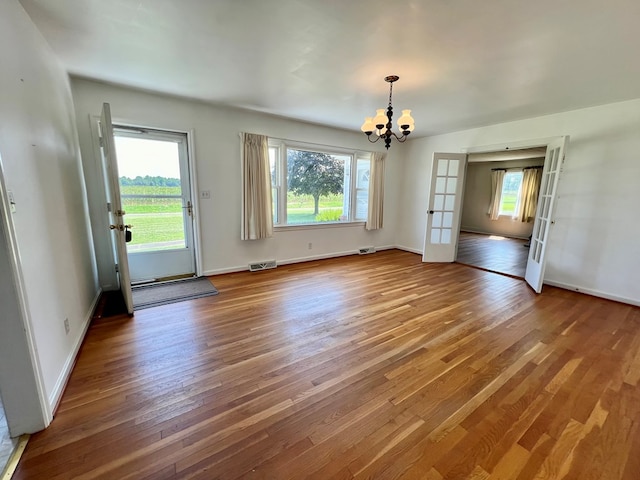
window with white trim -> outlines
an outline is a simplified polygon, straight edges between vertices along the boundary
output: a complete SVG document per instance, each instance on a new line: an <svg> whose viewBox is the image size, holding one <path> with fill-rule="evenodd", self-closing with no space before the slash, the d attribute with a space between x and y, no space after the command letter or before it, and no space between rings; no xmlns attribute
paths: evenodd
<svg viewBox="0 0 640 480"><path fill-rule="evenodd" d="M499 215L513 216L517 210L517 207L520 200L520 194L523 176L523 171L509 171L505 173L503 181L500 203Z"/></svg>
<svg viewBox="0 0 640 480"><path fill-rule="evenodd" d="M274 226L289 226L367 221L370 161L370 153L338 149L330 147L312 146L269 139L269 156L271 168Z"/></svg>

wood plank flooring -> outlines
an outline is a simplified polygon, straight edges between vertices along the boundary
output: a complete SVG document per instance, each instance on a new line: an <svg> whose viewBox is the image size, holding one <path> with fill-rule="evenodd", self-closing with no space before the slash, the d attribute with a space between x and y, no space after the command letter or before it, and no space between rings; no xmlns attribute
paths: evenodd
<svg viewBox="0 0 640 480"><path fill-rule="evenodd" d="M212 277L220 295L136 312L134 318L101 319L92 323L54 421L47 430L32 436L14 479L304 479L613 479L638 480L640 469L640 309L547 286L538 297L522 281L455 264L423 265L418 255L395 250L294 265L256 273L245 272Z"/></svg>
<svg viewBox="0 0 640 480"><path fill-rule="evenodd" d="M491 271L523 278L526 270L529 248L525 247L527 240L465 232L460 232L456 262L469 265Z"/></svg>

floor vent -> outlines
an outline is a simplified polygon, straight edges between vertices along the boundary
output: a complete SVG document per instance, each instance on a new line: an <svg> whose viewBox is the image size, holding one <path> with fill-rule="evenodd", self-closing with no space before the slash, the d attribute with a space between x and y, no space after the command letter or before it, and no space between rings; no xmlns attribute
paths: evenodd
<svg viewBox="0 0 640 480"><path fill-rule="evenodd" d="M275 260L270 260L268 261L252 263L249 264L249 270L252 272L270 269L276 268L277 265Z"/></svg>
<svg viewBox="0 0 640 480"><path fill-rule="evenodd" d="M375 247L371 246L369 247L363 247L359 249L359 254L362 255L366 254L375 253Z"/></svg>

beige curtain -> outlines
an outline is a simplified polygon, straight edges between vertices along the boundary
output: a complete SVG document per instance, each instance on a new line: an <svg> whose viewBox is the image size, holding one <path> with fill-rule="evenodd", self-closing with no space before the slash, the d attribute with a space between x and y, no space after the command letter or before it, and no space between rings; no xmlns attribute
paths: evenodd
<svg viewBox="0 0 640 480"><path fill-rule="evenodd" d="M491 172L491 200L489 208L487 212L491 220L497 220L499 217L500 206L504 177L507 170L501 169L493 169Z"/></svg>
<svg viewBox="0 0 640 480"><path fill-rule="evenodd" d="M241 240L251 240L271 237L273 232L272 196L271 178L268 149L268 138L263 135L241 133L242 153L242 215Z"/></svg>
<svg viewBox="0 0 640 480"><path fill-rule="evenodd" d="M383 228L383 210L384 188L384 176L386 153L380 152L372 152L369 181L368 204L368 213L366 225L366 230L376 230Z"/></svg>
<svg viewBox="0 0 640 480"><path fill-rule="evenodd" d="M532 222L535 218L538 198L542 175L542 168L533 167L524 169L519 201L515 212L513 218L522 222Z"/></svg>

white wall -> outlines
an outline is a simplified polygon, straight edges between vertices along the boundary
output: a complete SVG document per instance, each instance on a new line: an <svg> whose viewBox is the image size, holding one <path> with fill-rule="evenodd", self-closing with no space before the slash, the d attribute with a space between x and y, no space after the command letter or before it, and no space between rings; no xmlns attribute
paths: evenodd
<svg viewBox="0 0 640 480"><path fill-rule="evenodd" d="M10 217L19 254L18 267L23 277L26 302L25 315L34 339L44 392L51 408L58 400L77 349L85 331L98 290L94 263L73 105L68 77L46 42L16 0L0 0L0 54L2 61L0 72L0 153L4 167L6 188L14 193L17 210ZM65 334L64 319L69 318L70 334ZM13 315L3 309L2 315Z"/></svg>
<svg viewBox="0 0 640 480"><path fill-rule="evenodd" d="M400 223L398 243L416 251L422 251L424 239L432 158L434 152L460 152L467 148L502 144L565 135L571 136L564 167L559 183L554 225L550 233L545 282L640 305L640 224L638 213L640 202L640 99L634 100L490 126L410 141L405 152L407 169L401 181L402 201L406 214Z"/></svg>
<svg viewBox="0 0 640 480"><path fill-rule="evenodd" d="M386 167L384 229L367 233L362 225L277 231L270 240L240 241L240 210L241 206L240 145L239 132L261 133L272 137L362 150L385 149L381 144L371 145L364 135L295 121L278 117L128 89L73 77L72 86L92 218L96 249L102 285L109 288L114 280L111 273L113 269L106 223L103 179L96 145L91 135L90 117L99 114L103 102L110 102L113 121L163 129L194 132L197 186L199 190L211 190L211 200L199 200L203 274L213 274L246 268L249 262L271 259L283 262L353 253L361 246L372 245L379 247L395 245L395 233L397 222L398 179L401 167L396 152L404 146L396 144L391 148ZM308 242L313 243L313 250L308 249Z"/></svg>

